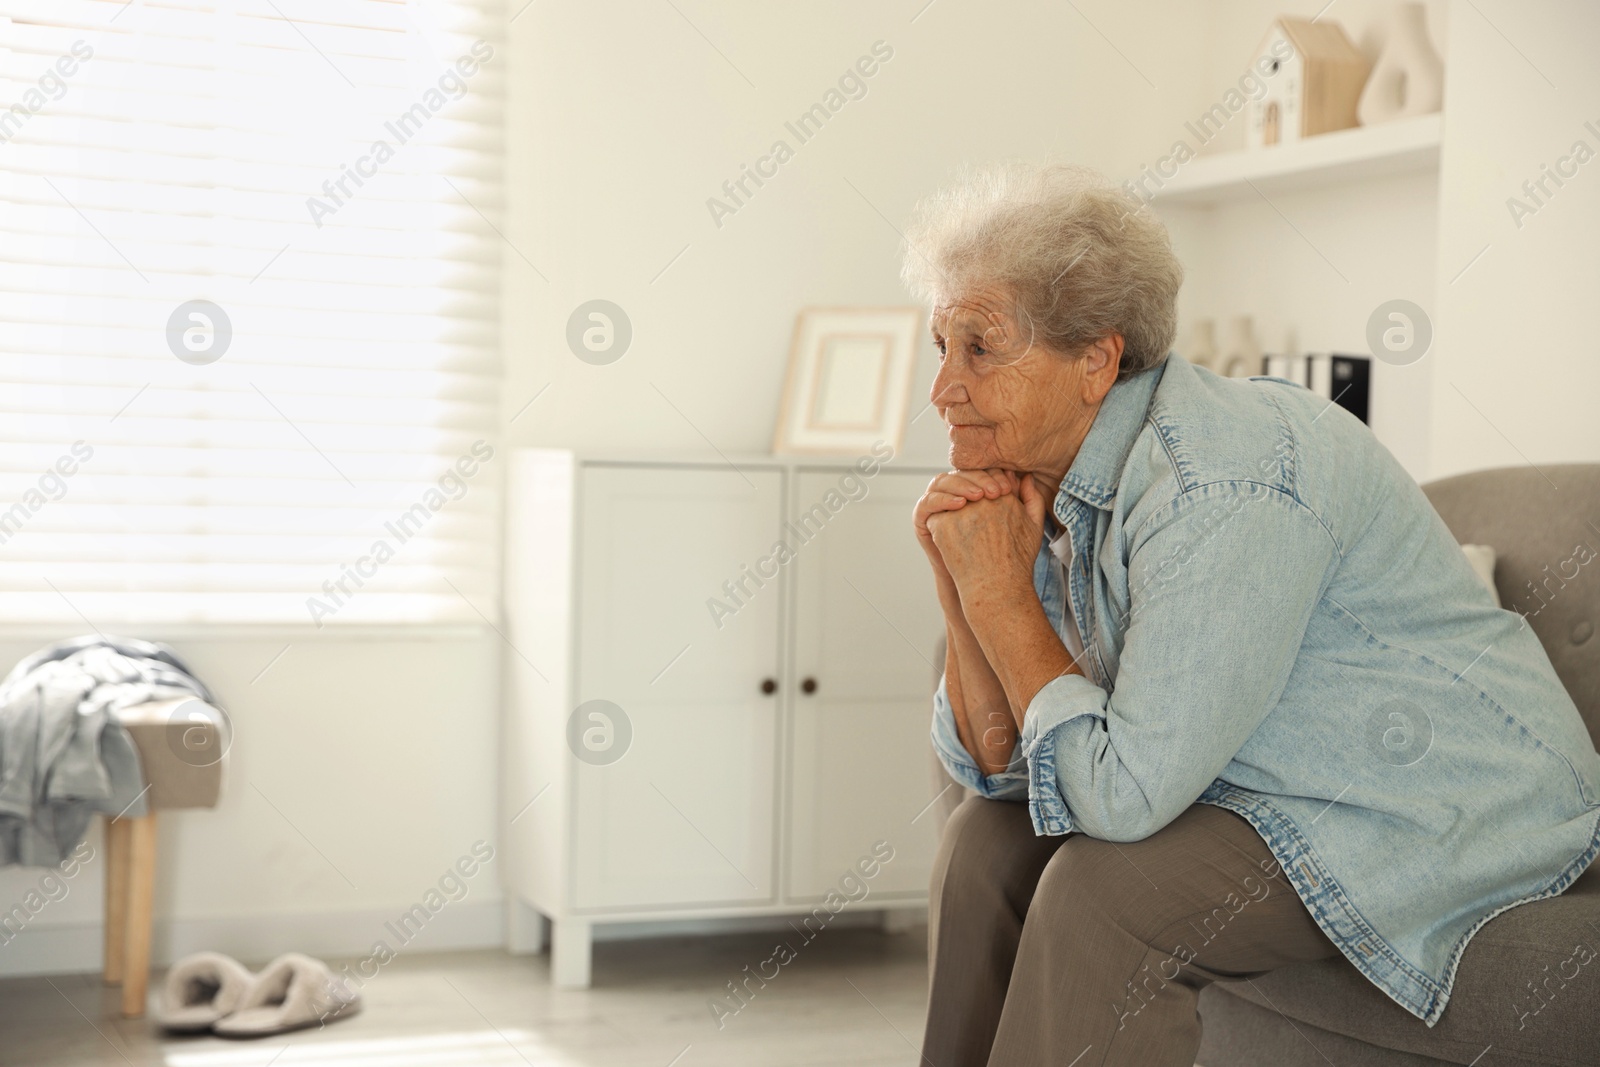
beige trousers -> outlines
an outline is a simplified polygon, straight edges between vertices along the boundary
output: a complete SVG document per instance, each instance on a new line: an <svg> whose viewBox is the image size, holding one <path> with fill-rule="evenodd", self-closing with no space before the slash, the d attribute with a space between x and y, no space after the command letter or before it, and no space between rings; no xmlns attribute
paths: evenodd
<svg viewBox="0 0 1600 1067"><path fill-rule="evenodd" d="M1119 844L1079 835L1036 837L1024 804L970 797L955 811L945 830L933 873L929 931L931 988L921 1067L1097 1067L1115 1065L1190 1067L1200 1044L1199 991L1213 980L1251 978L1286 964L1336 955L1338 951L1316 925L1253 828L1233 812L1197 803L1169 825L1143 841Z"/></svg>

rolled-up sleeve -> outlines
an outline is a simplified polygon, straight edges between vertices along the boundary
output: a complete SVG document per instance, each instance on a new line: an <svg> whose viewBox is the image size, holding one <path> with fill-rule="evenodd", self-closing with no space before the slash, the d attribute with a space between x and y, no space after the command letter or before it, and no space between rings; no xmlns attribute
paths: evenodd
<svg viewBox="0 0 1600 1067"><path fill-rule="evenodd" d="M1038 835L1062 835L1077 829L1059 783L1057 771L1057 730L1084 716L1104 721L1107 693L1082 675L1067 673L1048 683L1036 694L1027 711L1018 749L1027 760L1027 792L1030 814Z"/></svg>
<svg viewBox="0 0 1600 1067"><path fill-rule="evenodd" d="M1029 805L1036 831L1043 835L1079 831L1111 841L1139 841L1173 821L1219 776L1278 702L1300 652L1304 634L1339 551L1328 531L1308 508L1279 491L1250 482L1185 497L1145 524L1129 545L1130 614L1111 693L1081 675L1058 676L1035 695L1026 711L1019 749L1027 761Z"/></svg>
<svg viewBox="0 0 1600 1067"><path fill-rule="evenodd" d="M1027 767L1021 744L1014 747L1010 764L1006 770L992 775L985 775L961 743L956 727L953 711L947 696L945 680L941 680L935 692L932 739L935 750L948 773L960 785L988 798L1018 801L1027 800L1029 789Z"/></svg>

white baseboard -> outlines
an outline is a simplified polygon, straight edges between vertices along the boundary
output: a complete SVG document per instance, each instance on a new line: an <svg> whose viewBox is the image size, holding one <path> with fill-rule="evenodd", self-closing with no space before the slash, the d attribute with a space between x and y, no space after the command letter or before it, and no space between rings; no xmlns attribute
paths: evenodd
<svg viewBox="0 0 1600 1067"><path fill-rule="evenodd" d="M381 939L397 956L414 951L429 952L503 947L505 940L504 904L499 900L464 900L448 904L414 932L398 928L399 911L368 910L343 912L257 914L156 921L152 936L152 963L160 967L191 953L206 950L224 952L253 967L289 950L323 958L367 957ZM97 922L27 926L0 945L0 977L92 972L103 968L103 926Z"/></svg>
<svg viewBox="0 0 1600 1067"><path fill-rule="evenodd" d="M156 921L152 937L152 964L159 967L197 951L220 951L255 967L286 951L296 951L327 960L369 956L380 939L397 954L507 947L505 905L502 900L464 901L449 903L406 942L396 927L400 913L372 911L261 914ZM103 926L97 922L27 926L0 945L0 977L96 972L103 968ZM793 916L771 915L595 924L592 935L598 941L789 931ZM882 909L839 914L829 928L868 928L883 923ZM910 908L895 926L925 921L926 908Z"/></svg>

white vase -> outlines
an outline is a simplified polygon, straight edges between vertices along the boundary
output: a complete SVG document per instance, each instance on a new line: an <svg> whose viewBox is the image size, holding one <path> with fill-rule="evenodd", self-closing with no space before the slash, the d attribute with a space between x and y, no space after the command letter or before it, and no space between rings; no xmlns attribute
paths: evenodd
<svg viewBox="0 0 1600 1067"><path fill-rule="evenodd" d="M1213 319L1206 318L1196 321L1191 331L1190 340L1184 355L1192 364L1211 370L1216 370L1217 352Z"/></svg>
<svg viewBox="0 0 1600 1067"><path fill-rule="evenodd" d="M1370 125L1439 111L1442 105L1443 87L1443 65L1428 37L1424 5L1415 1L1395 5L1381 53L1371 72L1358 102L1357 113L1361 125Z"/></svg>
<svg viewBox="0 0 1600 1067"><path fill-rule="evenodd" d="M1223 373L1229 378L1244 378L1263 373L1262 352L1254 333L1252 316L1242 315L1233 318L1232 331L1226 359L1223 364Z"/></svg>

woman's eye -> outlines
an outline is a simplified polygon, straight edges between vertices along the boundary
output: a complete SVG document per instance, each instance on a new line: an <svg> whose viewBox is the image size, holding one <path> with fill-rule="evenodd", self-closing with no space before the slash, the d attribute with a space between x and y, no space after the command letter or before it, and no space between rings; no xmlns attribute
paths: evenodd
<svg viewBox="0 0 1600 1067"><path fill-rule="evenodd" d="M974 357L981 357L987 354L987 350L981 345L974 345L972 348L972 353Z"/></svg>

